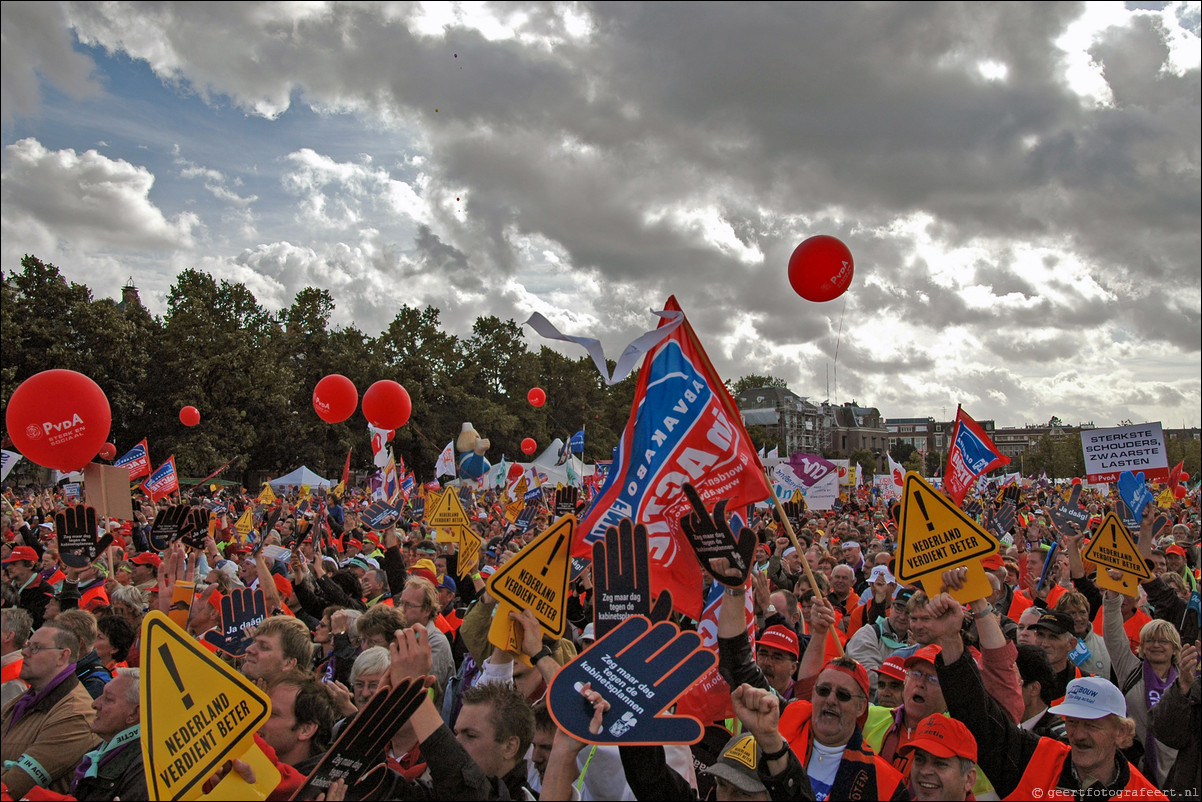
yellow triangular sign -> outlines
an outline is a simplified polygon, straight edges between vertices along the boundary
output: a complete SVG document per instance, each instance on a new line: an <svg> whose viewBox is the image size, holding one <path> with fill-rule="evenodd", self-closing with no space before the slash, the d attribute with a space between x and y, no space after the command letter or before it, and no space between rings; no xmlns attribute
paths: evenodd
<svg viewBox="0 0 1202 802"><path fill-rule="evenodd" d="M750 771L757 771L758 763L756 742L753 734L747 733L726 750L722 757L738 762L746 766Z"/></svg>
<svg viewBox="0 0 1202 802"><path fill-rule="evenodd" d="M480 549L482 545L482 538L469 527L459 527L457 572L462 579L476 572L478 564Z"/></svg>
<svg viewBox="0 0 1202 802"><path fill-rule="evenodd" d="M253 513L250 507L247 507L243 514L237 520L234 525L235 529L244 540L254 528L254 520Z"/></svg>
<svg viewBox="0 0 1202 802"><path fill-rule="evenodd" d="M242 674L229 667L159 611L151 611L143 620L141 642L142 666L140 686L142 750L150 799L187 800L200 797L203 784L228 760L240 757L255 748L252 735L267 721L271 707L269 697ZM279 783L279 774L263 777L257 773L256 787L272 790Z"/></svg>
<svg viewBox="0 0 1202 802"><path fill-rule="evenodd" d="M517 501L507 504L505 508L505 518L510 524L515 522L525 506L525 500L520 497Z"/></svg>
<svg viewBox="0 0 1202 802"><path fill-rule="evenodd" d="M493 574L488 583L488 589L493 597L508 602L518 609L531 608L545 631L553 637L561 637L565 629L565 617L572 537L576 523L575 515L565 515L529 543L513 558Z"/></svg>
<svg viewBox="0 0 1202 802"><path fill-rule="evenodd" d="M924 575L941 572L979 558L983 558L998 552L1000 542L915 472L908 472L905 477L898 530L899 535L895 574L902 584L911 584Z"/></svg>
<svg viewBox="0 0 1202 802"><path fill-rule="evenodd" d="M458 494L451 488L441 494L432 508L428 507L425 519L428 524L436 529L436 540L440 542L453 542L459 539L463 528L470 528L471 524L459 498Z"/></svg>
<svg viewBox="0 0 1202 802"><path fill-rule="evenodd" d="M265 483L261 492L258 497L259 501L265 504L271 504L278 500L269 483Z"/></svg>
<svg viewBox="0 0 1202 802"><path fill-rule="evenodd" d="M1107 515L1093 535L1083 557L1099 566L1096 582L1098 586L1132 596L1138 596L1138 581L1151 579L1152 575L1143 559L1139 554L1137 546L1130 532L1114 512ZM1121 572L1125 575L1121 581L1112 580L1105 569L1113 569Z"/></svg>

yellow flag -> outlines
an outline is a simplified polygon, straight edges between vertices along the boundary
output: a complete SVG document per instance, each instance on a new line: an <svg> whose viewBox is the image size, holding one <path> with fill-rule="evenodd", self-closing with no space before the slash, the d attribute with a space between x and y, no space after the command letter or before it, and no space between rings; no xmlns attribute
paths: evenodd
<svg viewBox="0 0 1202 802"><path fill-rule="evenodd" d="M259 501L265 504L269 504L274 503L277 499L269 483L265 483L262 491L258 497Z"/></svg>
<svg viewBox="0 0 1202 802"><path fill-rule="evenodd" d="M308 498L310 491L310 485L305 484L300 486L300 498L303 499Z"/></svg>
<svg viewBox="0 0 1202 802"><path fill-rule="evenodd" d="M340 481L338 484L331 489L330 494L334 496L340 500L346 491L345 483Z"/></svg>

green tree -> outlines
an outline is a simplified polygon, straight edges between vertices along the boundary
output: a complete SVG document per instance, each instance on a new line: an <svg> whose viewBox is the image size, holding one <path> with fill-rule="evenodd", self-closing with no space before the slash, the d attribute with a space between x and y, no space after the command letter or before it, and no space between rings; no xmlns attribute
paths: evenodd
<svg viewBox="0 0 1202 802"><path fill-rule="evenodd" d="M863 471L866 482L878 473L878 458L871 449L862 448L852 451L848 458L851 464L859 465Z"/></svg>
<svg viewBox="0 0 1202 802"><path fill-rule="evenodd" d="M738 396L747 390L762 387L779 387L788 390L788 385L786 381L780 378L755 374L751 374L740 378L731 383L728 379L725 383L733 396Z"/></svg>

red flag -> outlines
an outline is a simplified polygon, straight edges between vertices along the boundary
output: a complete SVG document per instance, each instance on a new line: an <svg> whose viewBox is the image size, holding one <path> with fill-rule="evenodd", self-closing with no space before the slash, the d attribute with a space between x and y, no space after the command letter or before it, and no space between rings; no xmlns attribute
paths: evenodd
<svg viewBox="0 0 1202 802"><path fill-rule="evenodd" d="M141 484L141 489L155 502L179 490L178 478L173 454Z"/></svg>
<svg viewBox="0 0 1202 802"><path fill-rule="evenodd" d="M131 481L137 478L149 475L151 470L148 454L148 442L146 437L114 462L114 466L126 466L129 471Z"/></svg>
<svg viewBox="0 0 1202 802"><path fill-rule="evenodd" d="M944 479L944 488L958 505L977 478L995 468L1009 464L1010 460L997 449L980 425L958 406L956 421L952 433Z"/></svg>
<svg viewBox="0 0 1202 802"><path fill-rule="evenodd" d="M703 608L701 568L679 526L679 519L692 510L680 487L691 482L708 506L726 498L732 510L767 499L770 494L763 469L733 401L705 353L674 296L669 298L664 309L681 314L680 326L645 355L630 415L601 495L597 496L582 522L573 550L574 556L591 557L592 543L603 538L607 529L626 517L647 526L653 594L671 590L674 608L697 621ZM678 318L661 318L661 327Z"/></svg>
<svg viewBox="0 0 1202 802"><path fill-rule="evenodd" d="M348 453L341 478L341 482L344 488L349 484L350 474L350 468L352 449L348 449Z"/></svg>

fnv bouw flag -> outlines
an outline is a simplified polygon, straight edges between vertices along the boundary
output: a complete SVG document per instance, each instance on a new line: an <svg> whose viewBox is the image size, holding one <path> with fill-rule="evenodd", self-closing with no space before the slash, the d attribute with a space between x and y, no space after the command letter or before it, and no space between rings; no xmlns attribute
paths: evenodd
<svg viewBox="0 0 1202 802"><path fill-rule="evenodd" d="M148 454L148 442L146 437L114 462L114 466L126 466L129 471L129 477L131 481L140 477L149 475L151 471Z"/></svg>
<svg viewBox="0 0 1202 802"><path fill-rule="evenodd" d="M153 503L170 494L179 490L178 478L173 454L141 484L141 488L151 499Z"/></svg>
<svg viewBox="0 0 1202 802"><path fill-rule="evenodd" d="M998 467L1009 464L1010 459L999 452L980 425L958 406L955 425L953 429L944 479L944 488L959 507L968 490L979 477Z"/></svg>
<svg viewBox="0 0 1202 802"><path fill-rule="evenodd" d="M634 402L603 491L596 498L581 523L572 555L590 558L592 543L604 538L607 528L628 517L647 528L653 594L670 589L675 609L697 621L703 609L701 568L679 525L679 519L692 510L680 487L687 481L693 485L709 508L724 498L734 510L767 499L769 490L763 469L733 401L713 367L673 295L660 315L662 328L674 324L674 330L647 353L639 374Z"/></svg>

